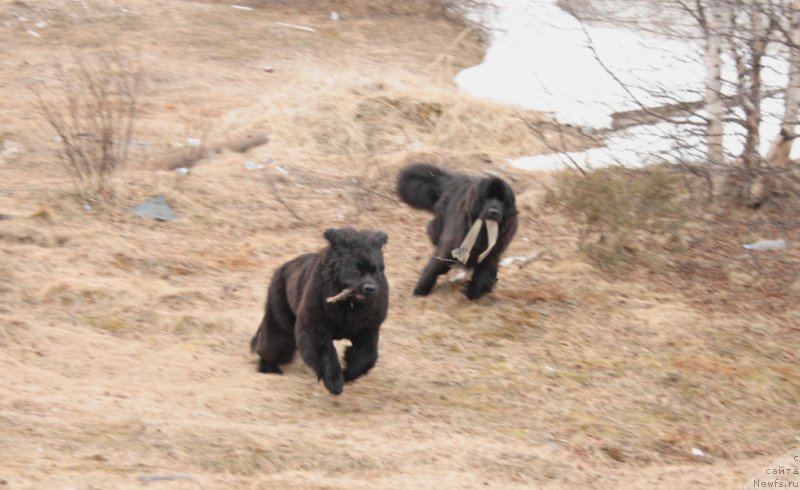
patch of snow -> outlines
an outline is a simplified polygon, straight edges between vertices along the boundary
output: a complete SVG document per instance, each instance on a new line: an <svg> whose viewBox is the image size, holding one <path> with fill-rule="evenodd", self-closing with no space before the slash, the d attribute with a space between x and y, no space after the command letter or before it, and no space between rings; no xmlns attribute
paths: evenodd
<svg viewBox="0 0 800 490"><path fill-rule="evenodd" d="M656 95L659 88L672 87L671 100L696 93L695 87L703 80L703 62L699 54L699 47L682 42L652 37L646 38L628 30L586 26L573 16L559 8L554 0L509 0L496 2L497 10L481 19L492 32L491 41L482 64L464 70L456 76L456 83L462 90L473 95L537 111L552 112L559 122L583 126L610 127L611 113L639 108L632 96L648 107L667 102ZM631 88L630 94L615 80L615 76ZM603 64L614 74L610 75Z"/></svg>

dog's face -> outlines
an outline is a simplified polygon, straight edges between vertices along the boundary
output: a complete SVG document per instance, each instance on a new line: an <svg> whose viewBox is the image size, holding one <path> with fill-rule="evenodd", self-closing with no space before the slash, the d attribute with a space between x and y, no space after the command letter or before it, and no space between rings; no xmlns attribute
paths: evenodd
<svg viewBox="0 0 800 490"><path fill-rule="evenodd" d="M515 199L514 192L505 181L497 177L485 178L480 184L479 191L479 199L475 200L478 208L474 210L475 215L479 218L486 220L491 220L500 223L506 218L516 214Z"/></svg>
<svg viewBox="0 0 800 490"><path fill-rule="evenodd" d="M478 216L480 218L486 220L492 220L498 222L502 222L504 205L501 200L494 198L489 198L483 201L483 206Z"/></svg>
<svg viewBox="0 0 800 490"><path fill-rule="evenodd" d="M385 283L383 279L384 267L382 248L389 238L384 232L360 231L349 228L325 230L324 237L331 243L332 257L335 263L334 270L335 278L342 288L349 288L355 293L354 297L359 300L368 300L378 294Z"/></svg>

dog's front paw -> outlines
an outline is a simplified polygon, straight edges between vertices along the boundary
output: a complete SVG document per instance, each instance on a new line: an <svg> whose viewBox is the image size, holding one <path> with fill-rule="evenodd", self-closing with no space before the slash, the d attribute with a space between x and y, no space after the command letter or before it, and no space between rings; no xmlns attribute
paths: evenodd
<svg viewBox="0 0 800 490"><path fill-rule="evenodd" d="M272 363L259 358L258 371L261 373L267 373L284 374L280 368L276 363Z"/></svg>
<svg viewBox="0 0 800 490"><path fill-rule="evenodd" d="M470 284L467 288L465 294L468 299L473 300L478 299L490 291L484 288L474 287Z"/></svg>
<svg viewBox="0 0 800 490"><path fill-rule="evenodd" d="M344 378L340 370L333 374L328 374L322 377L322 380L326 389L333 395L338 395L342 393L344 384Z"/></svg>
<svg viewBox="0 0 800 490"><path fill-rule="evenodd" d="M343 374L344 382L347 383L351 382L360 377L361 373L359 373L354 370L350 370L349 368L344 370Z"/></svg>
<svg viewBox="0 0 800 490"><path fill-rule="evenodd" d="M344 379L345 383L350 383L363 376L366 375L369 369L358 369L349 367L344 370Z"/></svg>
<svg viewBox="0 0 800 490"><path fill-rule="evenodd" d="M432 289L432 287L431 286L423 285L417 285L413 291L413 295L416 296L425 296L429 295Z"/></svg>

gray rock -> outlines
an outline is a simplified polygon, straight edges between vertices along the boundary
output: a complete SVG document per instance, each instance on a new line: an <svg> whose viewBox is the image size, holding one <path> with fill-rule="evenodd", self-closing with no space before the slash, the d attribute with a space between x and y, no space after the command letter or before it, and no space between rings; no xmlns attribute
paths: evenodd
<svg viewBox="0 0 800 490"><path fill-rule="evenodd" d="M163 196L157 196L152 199L132 208L131 212L139 216L150 218L162 221L172 221L178 218Z"/></svg>

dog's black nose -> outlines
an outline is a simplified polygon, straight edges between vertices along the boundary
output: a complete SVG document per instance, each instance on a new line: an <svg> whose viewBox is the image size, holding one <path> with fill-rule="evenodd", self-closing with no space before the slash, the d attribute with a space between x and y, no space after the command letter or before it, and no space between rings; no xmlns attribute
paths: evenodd
<svg viewBox="0 0 800 490"><path fill-rule="evenodd" d="M496 220L500 217L500 211L495 209L490 209L487 214L487 218L491 219Z"/></svg>
<svg viewBox="0 0 800 490"><path fill-rule="evenodd" d="M371 283L365 283L361 288L362 292L366 294L370 294L374 293L377 289L375 285Z"/></svg>

